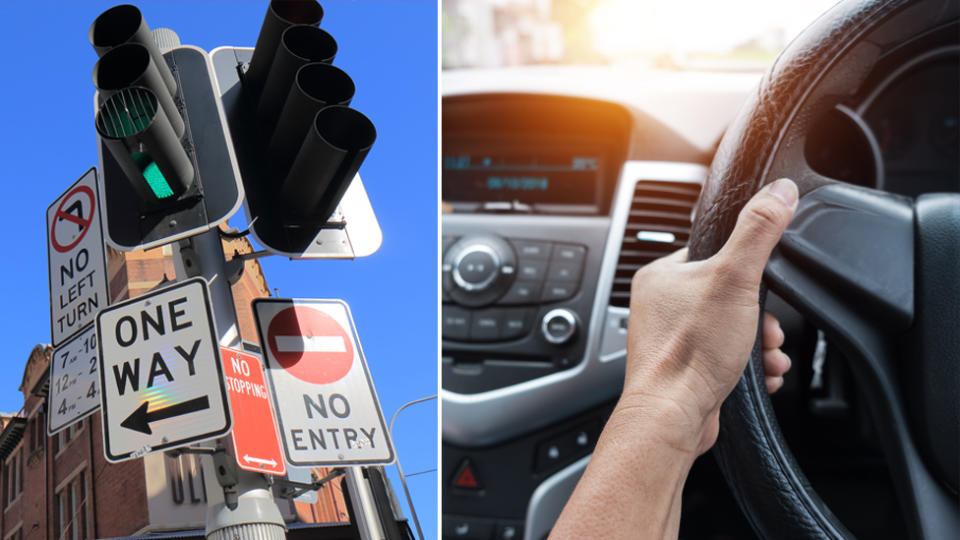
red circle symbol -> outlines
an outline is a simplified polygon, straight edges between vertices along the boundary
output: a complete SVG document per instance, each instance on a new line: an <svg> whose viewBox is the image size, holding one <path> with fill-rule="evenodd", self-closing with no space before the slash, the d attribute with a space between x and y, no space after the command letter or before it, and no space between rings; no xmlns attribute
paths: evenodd
<svg viewBox="0 0 960 540"><path fill-rule="evenodd" d="M69 251L81 242L89 229L94 217L95 205L95 195L90 187L81 185L69 193L61 202L55 214L51 230L51 243L56 252L63 253ZM68 244L61 244L57 237L57 224L62 221L68 221L79 227L77 236ZM86 207L88 211L87 216L82 216L84 207L78 199L65 211L63 206L78 193L86 196L88 200ZM70 211L79 203L81 211L75 214Z"/></svg>
<svg viewBox="0 0 960 540"><path fill-rule="evenodd" d="M352 339L335 319L323 312L309 307L297 305L282 310L274 316L267 330L268 345L273 356L286 371L300 380L315 384L329 384L342 379L350 370L353 364L354 354Z"/></svg>

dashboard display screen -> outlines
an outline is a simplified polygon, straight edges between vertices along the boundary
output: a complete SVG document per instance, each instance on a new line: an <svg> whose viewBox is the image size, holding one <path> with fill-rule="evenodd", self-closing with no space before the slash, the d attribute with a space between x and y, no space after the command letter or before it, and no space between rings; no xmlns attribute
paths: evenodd
<svg viewBox="0 0 960 540"><path fill-rule="evenodd" d="M530 206L536 211L563 213L582 213L593 214L598 213L603 157L601 152L586 149L552 148L512 149L503 147L486 151L453 150L444 152L442 163L442 187L444 200L453 203L515 202Z"/></svg>

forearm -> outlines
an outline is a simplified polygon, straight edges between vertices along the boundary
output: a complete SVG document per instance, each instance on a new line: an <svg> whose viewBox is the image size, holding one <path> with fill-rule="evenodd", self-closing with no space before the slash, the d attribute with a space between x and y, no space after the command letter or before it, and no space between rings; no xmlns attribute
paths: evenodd
<svg viewBox="0 0 960 540"><path fill-rule="evenodd" d="M697 453L674 445L677 433L660 433L665 428L655 409L623 405L621 401L604 429L588 467L551 533L551 540L574 538L614 538L647 539L676 538L678 533L683 483Z"/></svg>

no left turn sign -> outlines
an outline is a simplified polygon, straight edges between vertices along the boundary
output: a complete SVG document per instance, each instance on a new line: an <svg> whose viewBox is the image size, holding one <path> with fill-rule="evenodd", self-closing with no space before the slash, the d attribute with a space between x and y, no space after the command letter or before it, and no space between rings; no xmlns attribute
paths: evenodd
<svg viewBox="0 0 960 540"><path fill-rule="evenodd" d="M55 213L50 236L51 245L58 253L65 253L77 246L87 234L94 220L95 212L99 211L96 205L96 196L89 185L77 185L60 199L60 203Z"/></svg>
<svg viewBox="0 0 960 540"><path fill-rule="evenodd" d="M54 347L58 347L92 323L98 312L109 305L109 293L106 257L103 243L102 222L98 203L96 169L91 168L47 209L48 269L50 292L50 306L51 340Z"/></svg>

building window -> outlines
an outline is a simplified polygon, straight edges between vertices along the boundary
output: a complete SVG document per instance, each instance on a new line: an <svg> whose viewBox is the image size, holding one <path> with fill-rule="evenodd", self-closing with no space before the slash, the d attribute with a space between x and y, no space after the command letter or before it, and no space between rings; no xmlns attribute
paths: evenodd
<svg viewBox="0 0 960 540"><path fill-rule="evenodd" d="M81 420L74 423L62 430L57 435L56 455L67 448L71 441L73 441L82 430L84 425L85 420Z"/></svg>
<svg viewBox="0 0 960 540"><path fill-rule="evenodd" d="M57 538L64 540L81 540L90 537L89 505L87 503L86 471L82 471L55 493L55 509L56 529L58 533Z"/></svg>
<svg viewBox="0 0 960 540"><path fill-rule="evenodd" d="M22 526L18 525L16 529L12 532L6 536L4 540L22 540L23 536L22 535Z"/></svg>
<svg viewBox="0 0 960 540"><path fill-rule="evenodd" d="M46 419L43 411L39 410L30 421L28 432L29 432L29 446L31 454L36 451L43 448L43 442L46 436Z"/></svg>
<svg viewBox="0 0 960 540"><path fill-rule="evenodd" d="M22 491L23 487L22 470L22 457L19 447L7 460L4 467L4 484L7 506L16 500Z"/></svg>

